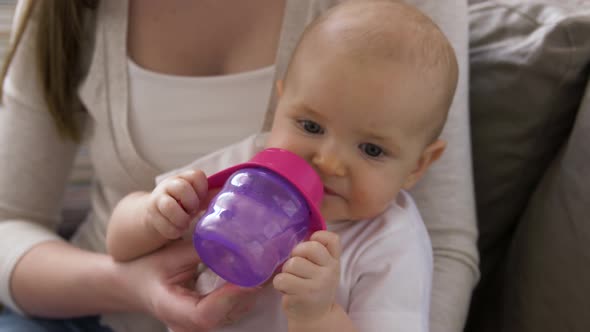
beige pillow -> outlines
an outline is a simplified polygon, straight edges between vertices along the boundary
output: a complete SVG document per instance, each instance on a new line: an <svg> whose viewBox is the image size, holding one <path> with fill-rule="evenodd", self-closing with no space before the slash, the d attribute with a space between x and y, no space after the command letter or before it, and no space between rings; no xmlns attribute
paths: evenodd
<svg viewBox="0 0 590 332"><path fill-rule="evenodd" d="M482 277L474 295L468 326L469 331L493 331L498 327L497 313L501 304L501 266L518 221L522 215L529 199L547 168L570 133L587 79L590 60L590 13L586 7L576 7L557 1L484 1L470 6L471 115L474 173L480 235L479 243Z"/></svg>

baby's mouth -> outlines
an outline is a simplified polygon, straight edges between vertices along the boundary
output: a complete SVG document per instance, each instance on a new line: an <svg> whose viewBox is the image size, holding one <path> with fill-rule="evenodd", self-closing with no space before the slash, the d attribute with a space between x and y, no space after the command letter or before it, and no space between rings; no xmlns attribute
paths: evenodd
<svg viewBox="0 0 590 332"><path fill-rule="evenodd" d="M327 195L336 196L340 197L342 195L340 195L328 187L326 186L324 186L324 194Z"/></svg>

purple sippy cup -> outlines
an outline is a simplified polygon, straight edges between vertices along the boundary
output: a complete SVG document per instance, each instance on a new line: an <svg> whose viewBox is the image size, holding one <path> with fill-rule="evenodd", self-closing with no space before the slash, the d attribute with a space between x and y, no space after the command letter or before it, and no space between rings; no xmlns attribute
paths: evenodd
<svg viewBox="0 0 590 332"><path fill-rule="evenodd" d="M193 244L204 264L225 280L244 287L258 286L268 280L280 266L288 259L293 248L300 242L307 239L314 231L327 229L319 211L319 206L323 196L323 185L317 173L305 160L285 149L269 148L258 153L248 162L231 167L213 175L208 180L210 189L223 186L219 193L213 198L206 212L197 223L193 236Z"/></svg>

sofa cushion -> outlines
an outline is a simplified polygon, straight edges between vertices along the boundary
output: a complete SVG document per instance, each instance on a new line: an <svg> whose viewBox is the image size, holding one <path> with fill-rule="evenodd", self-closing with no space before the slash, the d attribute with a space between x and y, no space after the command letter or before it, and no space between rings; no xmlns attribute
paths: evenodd
<svg viewBox="0 0 590 332"><path fill-rule="evenodd" d="M590 331L590 118L590 86L589 84L572 133L566 145L562 148L558 157L553 162L535 191L519 224L509 251L507 267L505 273L503 326L500 331Z"/></svg>
<svg viewBox="0 0 590 332"><path fill-rule="evenodd" d="M548 166L570 133L586 84L590 59L590 16L587 6L573 6L571 1L506 1L480 1L470 6L471 116L475 185L480 236L478 244L481 256L482 279L475 293L468 327L474 331L494 330L498 321L493 312L500 303L500 263L504 258L516 225L530 197Z"/></svg>

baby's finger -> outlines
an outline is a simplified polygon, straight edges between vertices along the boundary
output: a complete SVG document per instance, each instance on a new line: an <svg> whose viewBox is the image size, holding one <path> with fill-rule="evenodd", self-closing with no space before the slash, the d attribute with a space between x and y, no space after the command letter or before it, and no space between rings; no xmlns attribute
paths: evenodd
<svg viewBox="0 0 590 332"><path fill-rule="evenodd" d="M154 216L151 222L153 226L159 234L161 234L164 238L173 240L178 238L183 234L182 230L177 227L169 221L166 217L162 215L157 215L159 216Z"/></svg>
<svg viewBox="0 0 590 332"><path fill-rule="evenodd" d="M310 279L319 274L321 272L319 271L320 267L319 266L302 257L296 256L297 257L292 257L285 262L282 268L282 272L294 275L301 278L306 279Z"/></svg>
<svg viewBox="0 0 590 332"><path fill-rule="evenodd" d="M201 203L200 210L204 210L207 209L208 206L213 198L219 193L221 188L212 188L212 189L208 191L206 196L204 200Z"/></svg>
<svg viewBox="0 0 590 332"><path fill-rule="evenodd" d="M199 208L200 200L191 183L185 179L180 177L177 177L167 182L165 189L167 194L173 197L177 201L181 204L181 206L188 214L192 214L197 212Z"/></svg>
<svg viewBox="0 0 590 332"><path fill-rule="evenodd" d="M301 294L307 292L308 286L306 280L298 277L294 275L287 273L278 273L273 279L273 287L278 291L284 294L289 295L294 295Z"/></svg>
<svg viewBox="0 0 590 332"><path fill-rule="evenodd" d="M193 189L197 194L200 200L204 200L206 198L208 189L208 183L207 178L203 171L199 170L190 170L184 172L179 175L179 177L187 181L191 185Z"/></svg>
<svg viewBox="0 0 590 332"><path fill-rule="evenodd" d="M182 230L186 229L189 225L191 217L178 203L175 199L170 196L162 195L157 202L157 207L160 212L167 220L167 222L179 229Z"/></svg>
<svg viewBox="0 0 590 332"><path fill-rule="evenodd" d="M292 258L297 256L302 257L320 266L327 266L331 263L333 259L328 250L324 245L319 242L315 241L307 241L299 244L294 248L291 254Z"/></svg>
<svg viewBox="0 0 590 332"><path fill-rule="evenodd" d="M314 233L310 236L310 241L316 241L324 245L327 249L332 257L339 260L341 253L341 245L339 236L335 233L327 231L318 231Z"/></svg>

